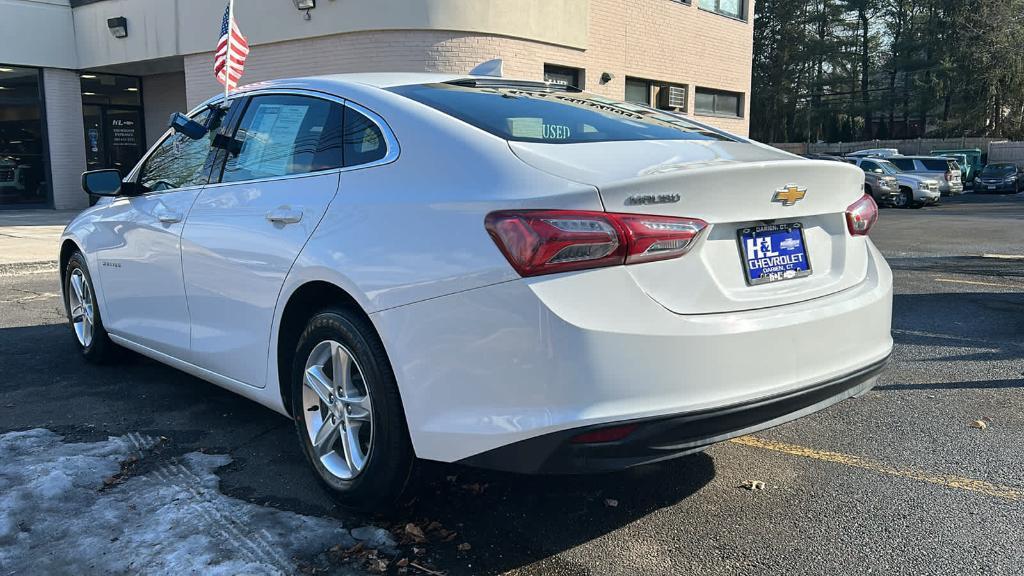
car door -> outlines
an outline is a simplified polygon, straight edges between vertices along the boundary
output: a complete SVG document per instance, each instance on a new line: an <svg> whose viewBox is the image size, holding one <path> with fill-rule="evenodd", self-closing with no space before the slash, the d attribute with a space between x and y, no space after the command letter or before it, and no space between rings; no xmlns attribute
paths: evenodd
<svg viewBox="0 0 1024 576"><path fill-rule="evenodd" d="M212 165L211 142L225 115L223 110L210 108L199 112L192 119L212 128L204 138L194 140L180 133L169 132L129 177L141 192L137 195L114 198L95 223L98 246L95 252L104 295L103 310L105 327L112 334L178 358L186 358L190 348L190 325L181 266L180 239L186 217L208 178Z"/></svg>
<svg viewBox="0 0 1024 576"><path fill-rule="evenodd" d="M257 94L248 98L219 178L202 191L191 211L183 233L182 266L191 321L192 356L197 365L234 380L257 387L265 386L266 362L275 304L287 273L338 190L342 159L343 100L305 93Z"/></svg>

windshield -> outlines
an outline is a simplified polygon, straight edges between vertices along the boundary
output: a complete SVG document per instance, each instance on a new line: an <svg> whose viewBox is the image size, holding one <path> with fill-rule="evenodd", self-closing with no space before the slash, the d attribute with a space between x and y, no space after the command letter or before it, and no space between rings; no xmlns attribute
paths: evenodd
<svg viewBox="0 0 1024 576"><path fill-rule="evenodd" d="M990 176L1004 176L1009 175L1015 172L1016 168L1014 164L990 164L984 168L981 175Z"/></svg>
<svg viewBox="0 0 1024 576"><path fill-rule="evenodd" d="M888 175L897 175L900 171L895 165L888 161L884 160L875 160L879 167Z"/></svg>
<svg viewBox="0 0 1024 576"><path fill-rule="evenodd" d="M647 140L733 140L726 136L668 112L579 91L553 90L542 84L481 84L468 82L413 85L394 87L391 91L431 107L504 139L512 141L565 144L572 143Z"/></svg>

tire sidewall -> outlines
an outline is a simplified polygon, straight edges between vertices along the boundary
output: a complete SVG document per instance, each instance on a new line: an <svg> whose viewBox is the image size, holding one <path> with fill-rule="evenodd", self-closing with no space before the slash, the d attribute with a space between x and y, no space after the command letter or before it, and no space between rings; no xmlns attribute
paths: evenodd
<svg viewBox="0 0 1024 576"><path fill-rule="evenodd" d="M344 504L361 508L375 508L393 503L405 488L410 475L413 458L404 413L393 373L382 346L365 322L344 310L331 310L318 313L309 322L298 342L291 372L291 402L295 425L303 451L322 482L335 493ZM303 400L303 378L306 362L315 345L327 340L333 340L343 345L355 358L370 396L372 408L373 441L365 468L354 478L347 480L338 478L329 472L315 455L305 422Z"/></svg>
<svg viewBox="0 0 1024 576"><path fill-rule="evenodd" d="M104 359L110 347L109 337L104 327L95 285L84 257L81 252L75 252L70 258L64 275L63 298L67 318L72 331L72 338L83 356L88 360L95 361L100 361ZM76 270L81 270L92 294L94 315L93 338L88 346L83 345L77 338L74 329L70 306L71 283L72 273Z"/></svg>

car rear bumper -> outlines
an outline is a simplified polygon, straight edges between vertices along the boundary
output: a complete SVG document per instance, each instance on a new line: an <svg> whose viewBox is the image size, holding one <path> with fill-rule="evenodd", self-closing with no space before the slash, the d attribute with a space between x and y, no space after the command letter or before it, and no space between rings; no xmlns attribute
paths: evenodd
<svg viewBox="0 0 1024 576"><path fill-rule="evenodd" d="M824 409L843 400L863 393L871 389L888 362L887 358L856 370L848 374L808 387L740 404L689 413L612 423L560 431L528 439L464 459L460 463L472 466L530 474L564 474L606 472L667 460L700 451L712 444L779 425ZM582 434L622 426L636 426L624 439L610 442L577 443L573 440Z"/></svg>
<svg viewBox="0 0 1024 576"><path fill-rule="evenodd" d="M679 436L694 445L671 451L666 457L728 437L808 413L870 386L867 380L858 383L848 378L884 360L891 352L892 275L883 258L870 243L864 280L842 291L798 303L744 311L704 314L675 314L658 303L639 287L625 266L506 282L371 314L395 371L414 448L420 458L448 462L465 461L493 450L543 436L620 422L668 419L675 423L650 427L676 429L679 419L701 414L721 416L702 418L705 431ZM766 399L789 397L804 399L776 404L757 421L757 410L741 410L743 418L720 417L736 407L755 406ZM830 391L824 398L802 394L816 389ZM559 468L545 459L537 470ZM650 461L650 454L633 455L637 462ZM655 444L678 446L679 441L661 442ZM835 389L827 383L846 382ZM628 455L620 464L630 465Z"/></svg>

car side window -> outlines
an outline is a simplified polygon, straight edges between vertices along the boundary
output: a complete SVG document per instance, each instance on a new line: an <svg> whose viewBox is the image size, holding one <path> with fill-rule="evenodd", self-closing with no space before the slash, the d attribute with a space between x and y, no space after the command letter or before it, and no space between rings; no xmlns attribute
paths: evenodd
<svg viewBox="0 0 1024 576"><path fill-rule="evenodd" d="M862 169L866 172L881 171L879 167L875 162L871 161L863 161L861 165Z"/></svg>
<svg viewBox="0 0 1024 576"><path fill-rule="evenodd" d="M137 181L146 191L155 192L185 187L205 185L209 180L209 168L207 161L213 139L225 115L217 112L206 136L195 141L182 133L172 133L162 141L141 166ZM190 118L204 126L210 118L212 110L208 108Z"/></svg>
<svg viewBox="0 0 1024 576"><path fill-rule="evenodd" d="M911 159L907 159L891 158L890 161L900 169L907 171L915 171L914 161Z"/></svg>
<svg viewBox="0 0 1024 576"><path fill-rule="evenodd" d="M387 143L379 127L364 114L350 107L346 107L344 125L344 166L349 167L363 165L377 161L385 157L387 153Z"/></svg>
<svg viewBox="0 0 1024 576"><path fill-rule="evenodd" d="M310 173L342 167L342 145L343 105L322 99L296 95L268 95L254 97L248 105L235 136L238 153L231 155L225 165L221 182L234 182Z"/></svg>

